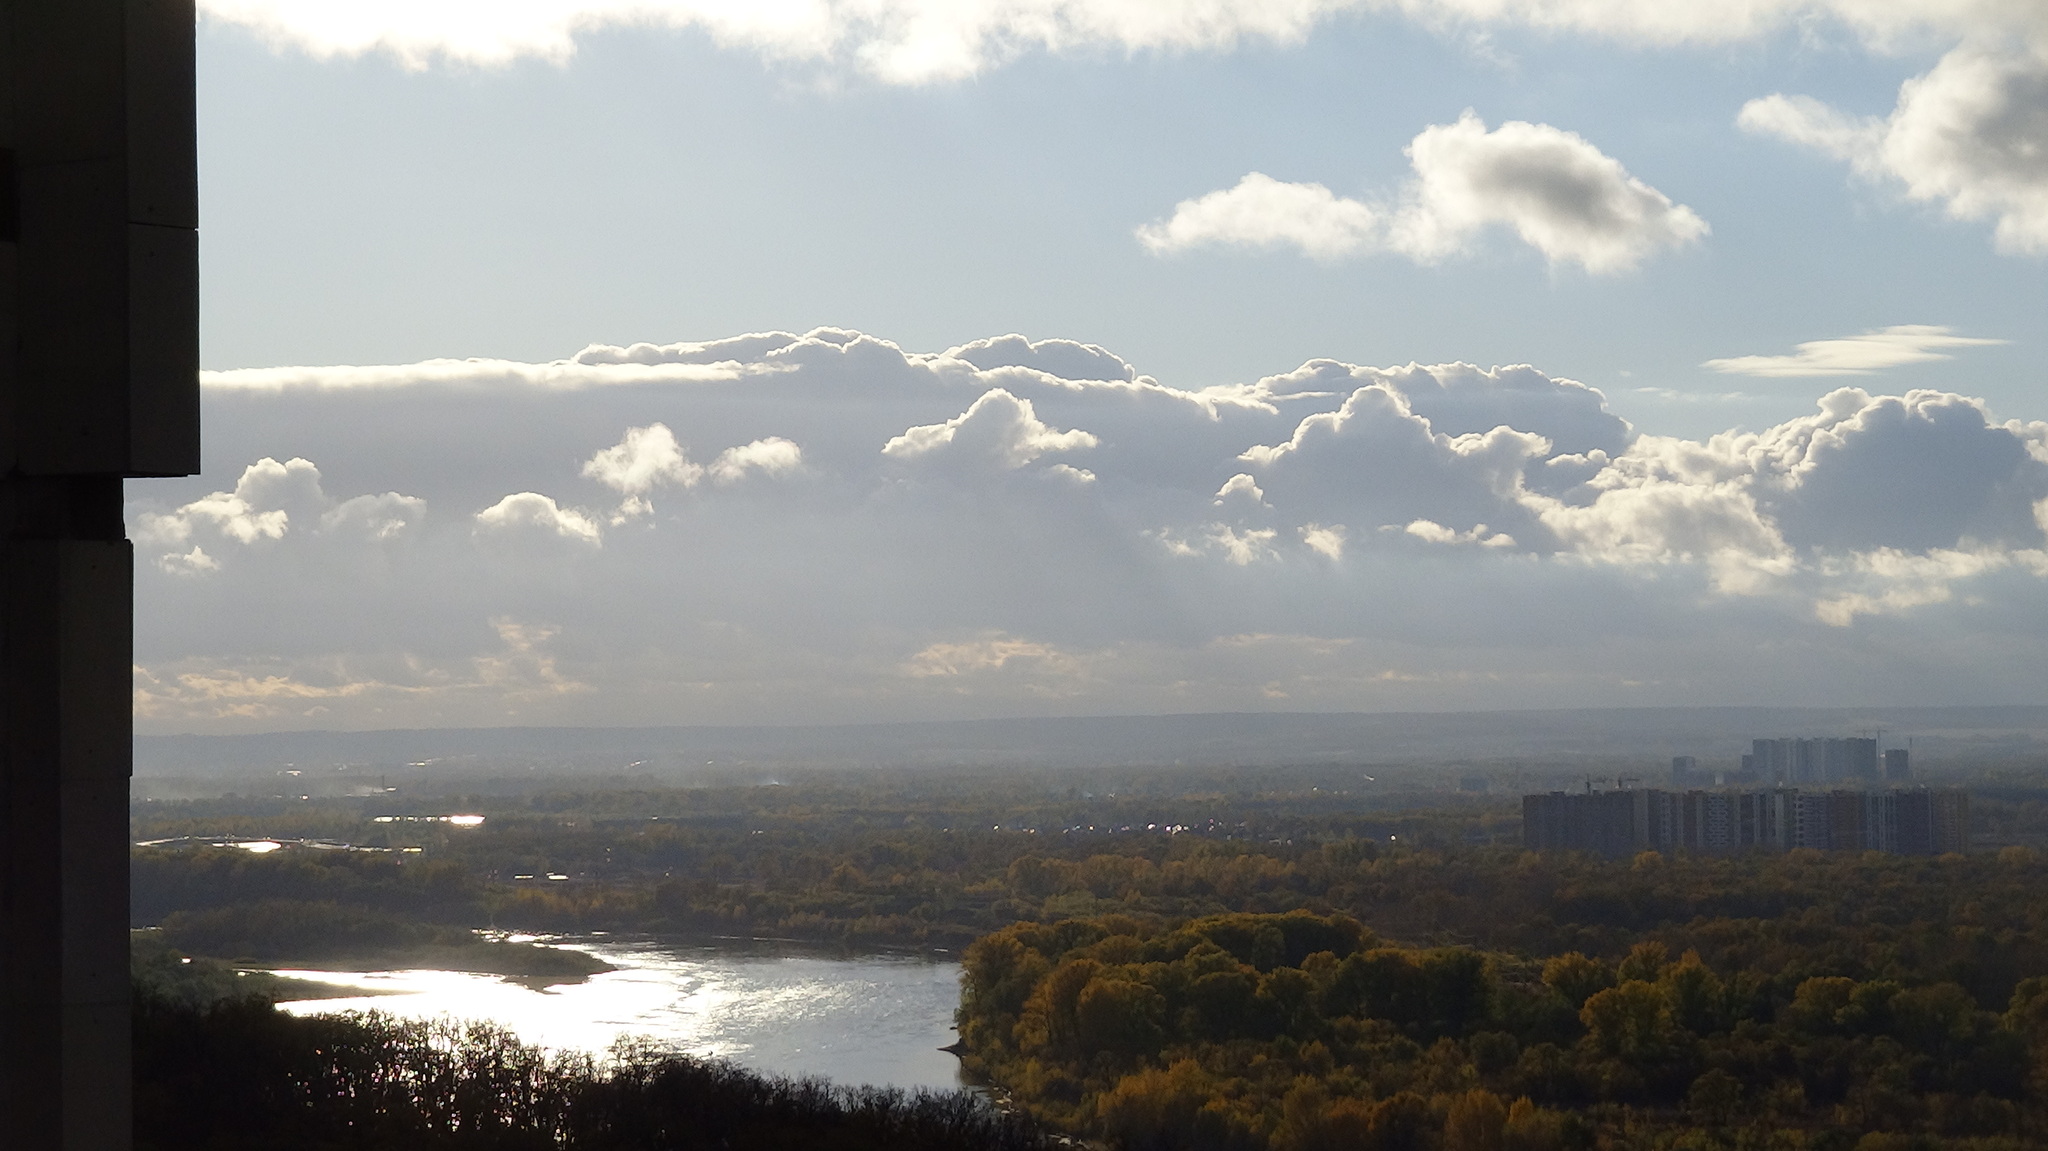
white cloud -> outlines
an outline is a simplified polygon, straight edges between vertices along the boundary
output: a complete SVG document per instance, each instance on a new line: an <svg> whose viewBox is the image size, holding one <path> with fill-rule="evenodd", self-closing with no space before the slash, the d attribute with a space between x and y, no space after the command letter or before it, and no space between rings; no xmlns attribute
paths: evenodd
<svg viewBox="0 0 2048 1151"><path fill-rule="evenodd" d="M1247 473L1237 473L1229 478L1216 493L1212 503L1217 506L1238 501L1246 501L1255 506L1266 506L1265 495L1253 476Z"/></svg>
<svg viewBox="0 0 2048 1151"><path fill-rule="evenodd" d="M1844 387L1822 398L1815 413L1754 433L1727 433L1702 442L1645 436L1586 485L1590 497L1571 502L1531 493L1520 497L1564 547L1583 557L1621 565L1701 563L1724 593L1755 594L1783 590L1797 577L1827 585L1846 579L1843 556L1917 557L2031 553L2048 542L2035 507L2048 493L2047 424L1993 421L1981 401L1924 389L1893 398ZM1920 594L1859 589L1848 593L1820 592L1821 599L1859 606L1830 608L1829 622L1844 622L1860 613L1938 601ZM1927 584L1924 565L1894 560L1857 569L1864 581ZM1979 565L1963 575L1993 569Z"/></svg>
<svg viewBox="0 0 2048 1151"><path fill-rule="evenodd" d="M1702 365L1717 372L1765 377L1803 377L1869 374L1896 366L1952 359L1940 349L2006 344L2008 340L1957 336L1950 327L1930 325L1896 325L1851 337L1801 342L1790 355L1752 355L1708 360Z"/></svg>
<svg viewBox="0 0 2048 1151"><path fill-rule="evenodd" d="M1337 196L1321 184L1286 184L1254 171L1230 189L1181 202L1169 220L1139 227L1137 237L1157 255L1207 246L1290 247L1321 261L1389 250L1426 264L1468 251L1478 235L1493 225L1508 227L1555 265L1572 263L1595 275L1628 271L1656 253L1693 244L1708 234L1708 226L1696 213L1629 174L1620 163L1577 134L1543 124L1509 121L1492 131L1469 109L1456 123L1425 128L1407 148L1416 177L1396 205L1380 206Z"/></svg>
<svg viewBox="0 0 2048 1151"><path fill-rule="evenodd" d="M789 475L802 466L802 451L796 443L783 437L767 437L725 450L707 466L694 464L669 427L659 422L647 426L628 428L620 442L595 454L582 466L581 477L594 479L625 496L609 519L615 527L654 512L648 494L660 486L693 487L706 477L722 487L735 484L754 474L774 479Z"/></svg>
<svg viewBox="0 0 2048 1151"><path fill-rule="evenodd" d="M913 84L964 78L1030 50L1174 50L1227 48L1243 40L1296 41L1326 13L1356 6L1351 0L1268 0L1264 3L1224 2L1102 3L1095 0L1012 0L940 4L931 0L824 0L772 3L743 0L559 0L537 3L479 5L461 0L356 0L202 0L206 16L251 27L277 41L326 56L384 51L417 68L440 58L494 66L523 56L562 61L575 53L575 34L612 24L701 30L724 45L758 52L769 59L850 63L885 82Z"/></svg>
<svg viewBox="0 0 2048 1151"><path fill-rule="evenodd" d="M1075 679L1086 673L1086 660L1046 643L999 634L975 640L931 643L915 654L905 663L903 670L912 677L955 677L1008 670L1021 670Z"/></svg>
<svg viewBox="0 0 2048 1151"><path fill-rule="evenodd" d="M1942 204L1949 216L1962 220L1994 220L1996 246L2008 253L2048 256L2048 34L2027 50L1992 50L1971 42L1948 53L1931 72L1905 81L1889 117L1854 118L1807 97L1776 94L1748 102L1737 119L1744 128L1818 150L1845 161L1862 177L1897 184L1911 200Z"/></svg>
<svg viewBox="0 0 2048 1151"><path fill-rule="evenodd" d="M1818 690L1794 673L1810 656L1872 671L1877 687L2042 682L2048 659L2016 641L2048 607L2048 424L2010 420L1952 392L1829 392L1806 416L1700 439L1639 434L1593 388L1525 366L1308 364L1271 376L1189 392L1154 381L1104 348L1006 336L928 354L837 328L705 342L585 349L595 365L709 358L730 367L727 380L505 395L465 380L395 385L376 397L311 387L212 395L210 452L252 467L140 486L130 515L138 562L139 712L153 728L305 725L371 727L507 723L817 722L1072 708L1164 712L1265 706L1272 690L1300 708L1557 706L1632 679L1631 702L1729 701ZM695 443L704 472L654 531L614 532L610 504L676 490ZM1255 660L1229 637L1295 637ZM1802 656L1759 670L1754 652L1764 644Z"/></svg>
<svg viewBox="0 0 2048 1151"><path fill-rule="evenodd" d="M1693 244L1709 232L1706 223L1692 211L1627 173L1623 166L1577 134L1543 124L1509 120L1492 132L1469 110L1455 124L1427 127L1408 147L1417 176L1416 203L1398 217L1390 243L1397 249L1424 261L1463 251L1477 232L1493 224L1506 225L1555 264L1574 263L1595 274L1626 271L1657 252Z"/></svg>
<svg viewBox="0 0 2048 1151"><path fill-rule="evenodd" d="M274 497L301 494L308 482L317 496L318 470L307 460L295 458L283 464L267 456L245 468L233 491L216 491L165 514L144 512L138 519L137 538L146 546L156 544L181 544L206 531L244 546L262 541L281 539L290 528L290 511L272 501Z"/></svg>
<svg viewBox="0 0 2048 1151"><path fill-rule="evenodd" d="M1999 552L1939 550L1920 555L1886 548L1854 555L1845 566L1850 581L1862 576L1875 590L1852 590L1826 596L1815 604L1815 615L1821 622L1838 627L1850 627L1859 616L1897 615L1920 607L1948 602L1954 598L1954 583L2010 566L2015 557ZM2041 564L2039 551L2024 558L2034 566Z"/></svg>
<svg viewBox="0 0 2048 1151"><path fill-rule="evenodd" d="M1059 339L1033 341L1014 333L1005 336L975 341L949 349L943 356L970 364L984 371L1005 367L1024 367L1065 381L1135 381L1138 377L1135 369L1120 357L1100 346Z"/></svg>
<svg viewBox="0 0 2048 1151"><path fill-rule="evenodd" d="M1031 400L1019 398L1004 388L987 390L962 414L939 424L915 426L890 439L881 450L885 456L906 461L964 460L995 470L1015 470L1048 453L1067 452L1095 447L1099 440L1091 433L1077 429L1059 432L1038 418Z"/></svg>
<svg viewBox="0 0 2048 1151"><path fill-rule="evenodd" d="M1182 535L1163 530L1150 533L1172 555L1186 559L1214 553L1234 566L1245 567L1259 562L1277 559L1278 554L1273 545L1279 534L1276 528L1241 528L1221 523L1207 523L1190 535Z"/></svg>
<svg viewBox="0 0 2048 1151"><path fill-rule="evenodd" d="M1274 529L1239 529L1219 524L1211 527L1208 538L1225 559L1238 566L1245 566L1258 561L1276 557L1272 545L1279 532Z"/></svg>
<svg viewBox="0 0 2048 1151"><path fill-rule="evenodd" d="M364 495L342 502L324 515L320 521L324 532L355 534L372 540L387 540L397 538L418 525L425 515L426 503L422 499L393 492L378 495Z"/></svg>
<svg viewBox="0 0 2048 1151"><path fill-rule="evenodd" d="M155 559L156 566L168 574L183 576L194 576L219 571L221 567L218 561L206 553L202 547L196 545L188 552L175 552L163 554Z"/></svg>
<svg viewBox="0 0 2048 1151"><path fill-rule="evenodd" d="M292 535L364 538L375 541L394 540L416 526L425 515L425 500L393 492L361 496L337 503L323 492L319 468L307 459L294 457L284 462L265 456L243 469L232 491L214 491L164 513L138 506L133 515L132 537L143 551L159 551L153 562L164 571L191 576L219 572L228 548L270 547Z"/></svg>
<svg viewBox="0 0 2048 1151"><path fill-rule="evenodd" d="M1513 548L1517 546L1513 537L1502 533L1492 532L1486 524L1481 523L1466 531L1461 532L1426 519L1418 519L1407 524L1403 530L1407 534L1431 543L1448 545L1471 544L1492 548Z"/></svg>
<svg viewBox="0 0 2048 1151"><path fill-rule="evenodd" d="M1385 221L1380 210L1360 201L1338 197L1322 184L1281 182L1256 171L1245 175L1236 186L1180 202L1168 220L1139 227L1136 235L1148 250L1161 255L1210 246L1237 246L1255 248L1293 248L1314 259L1332 260L1373 251L1384 246Z"/></svg>
<svg viewBox="0 0 2048 1151"><path fill-rule="evenodd" d="M415 68L443 59L460 64L500 65L525 56L560 62L574 55L577 35L615 25L698 30L729 48L752 51L767 59L849 66L889 83L919 84L967 78L1032 51L1066 53L1225 50L1247 41L1294 44L1331 16L1353 12L1394 12L1447 31L1516 25L1657 45L1732 43L1831 21L1879 47L1927 34L1960 35L1993 30L2039 31L2045 20L2032 0L1605 0L1042 0L564 0L485 4L458 0L200 0L202 17L249 28L276 44L326 56L384 52Z"/></svg>
<svg viewBox="0 0 2048 1151"><path fill-rule="evenodd" d="M531 491L512 494L476 514L474 518L478 532L506 536L530 535L552 536L595 547L601 543L601 529L592 517L578 510L559 506L553 498Z"/></svg>
<svg viewBox="0 0 2048 1151"><path fill-rule="evenodd" d="M643 497L656 487L671 484L687 488L697 483L705 473L702 467L690 462L671 430L665 424L655 423L648 426L628 428L619 444L601 450L583 464L581 475L593 479L629 497Z"/></svg>
<svg viewBox="0 0 2048 1151"><path fill-rule="evenodd" d="M708 470L713 480L720 484L738 483L751 473L771 478L779 478L797 471L802 465L802 451L796 443L780 437L769 437L726 450L718 456Z"/></svg>
<svg viewBox="0 0 2048 1151"><path fill-rule="evenodd" d="M1759 593L1771 589L1770 578L1794 572L1797 559L1770 518L1761 510L1747 480L1687 474L1672 466L1672 456L1683 456L1693 445L1649 437L1595 480L1596 499L1582 505L1534 496L1524 498L1536 509L1538 519L1568 553L1604 563L1630 567L1692 563L1704 566L1717 590L1733 594Z"/></svg>
<svg viewBox="0 0 2048 1151"><path fill-rule="evenodd" d="M1400 390L1382 381L1354 389L1336 410L1305 416L1283 444L1252 446L1239 457L1255 467L1269 502L1280 512L1316 522L1405 523L1416 519L1455 522L1527 520L1520 502L1526 469L1553 453L1549 439L1501 424L1487 430L1453 435L1437 431L1430 420L1415 413Z"/></svg>
<svg viewBox="0 0 2048 1151"><path fill-rule="evenodd" d="M538 364L490 359L440 359L405 365L335 366L292 366L205 371L200 374L203 388L224 392L273 392L285 390L320 390L345 391L444 386L491 389L513 386L555 391L665 383L718 383L735 377L737 370L731 363L656 362L652 363L561 360Z"/></svg>
<svg viewBox="0 0 2048 1151"><path fill-rule="evenodd" d="M1304 544L1313 551L1333 561L1342 559L1348 531L1342 524L1326 525L1310 523L1301 526L1300 535Z"/></svg>
<svg viewBox="0 0 2048 1151"><path fill-rule="evenodd" d="M145 542L185 542L202 525L213 527L223 537L245 545L265 539L281 539L289 527L289 513L282 509L256 510L241 494L216 492L181 507L168 515L144 514L139 533Z"/></svg>

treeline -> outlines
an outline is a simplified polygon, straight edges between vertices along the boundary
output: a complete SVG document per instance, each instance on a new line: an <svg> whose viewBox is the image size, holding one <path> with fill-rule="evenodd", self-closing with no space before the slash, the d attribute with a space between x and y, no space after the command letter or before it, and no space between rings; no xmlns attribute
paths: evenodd
<svg viewBox="0 0 2048 1151"><path fill-rule="evenodd" d="M2048 979L2029 977L1993 1010L1960 985L1929 976L1879 979L1715 966L1652 941L1636 944L1617 962L1573 952L1537 959L1464 947L1394 947L1348 916L1221 915L1177 923L1124 915L1011 926L976 943L967 954L960 1021L967 1062L1019 1105L1061 1127L1136 1149L1202 1148L1287 1151L1333 1148L1529 1151L1598 1146L1885 1148L1929 1145L1992 1148L2032 1145L2048 1117Z"/></svg>
<svg viewBox="0 0 2048 1151"><path fill-rule="evenodd" d="M286 850L261 855L229 849L136 849L132 870L136 925L162 924L169 915L279 900L353 907L446 926L568 932L592 930L795 937L829 942L957 947L1007 924L1118 913L1184 919L1231 912L1347 914L1404 943L1464 943L1487 950L1546 956L1574 951L1614 958L1652 937L1678 954L1695 949L1717 969L1788 968L1880 979L1893 970L1937 971L1987 1004L2003 1001L2023 974L2048 970L2048 863L2029 849L1937 859L1804 851L1725 858L1653 857L1617 862L1482 846L1411 847L1358 838L1292 843L1151 833L1066 839L1009 832L884 831L776 858L772 828L695 869L637 870L561 881L507 881L453 856ZM698 832L644 827L609 829L619 856L630 839L688 840ZM472 852L489 853L488 826L475 830Z"/></svg>
<svg viewBox="0 0 2048 1151"><path fill-rule="evenodd" d="M133 1011L137 1151L266 1151L283 1146L311 1151L383 1151L394 1148L476 1151L784 1151L798 1147L823 1151L1025 1151L1047 1146L1028 1119L1000 1112L975 1095L857 1088L760 1076L729 1065L643 1048L619 1048L604 1060L539 1050L490 1025L404 1022L373 1014L293 1018L259 998L231 997L208 1003L191 993L165 993L143 982Z"/></svg>
<svg viewBox="0 0 2048 1151"><path fill-rule="evenodd" d="M154 926L173 914L278 900L360 907L424 923L548 931L592 930L775 935L844 943L956 947L1020 917L1087 912L1086 893L1010 890L1009 868L1023 856L1044 856L1079 864L1096 855L1163 862L1197 856L1207 846L1291 859L1328 841L1376 838L1453 847L1478 836L1512 839L1511 811L1497 802L1442 812L1330 791L1091 794L1019 794L819 783L799 788L765 787L620 793L546 793L514 800L456 797L393 810L485 812L483 827L373 821L386 801L277 802L229 800L137 805L135 838L267 836L325 838L371 848L418 847L420 851L287 848L264 854L192 844L137 848L132 852L131 925Z"/></svg>

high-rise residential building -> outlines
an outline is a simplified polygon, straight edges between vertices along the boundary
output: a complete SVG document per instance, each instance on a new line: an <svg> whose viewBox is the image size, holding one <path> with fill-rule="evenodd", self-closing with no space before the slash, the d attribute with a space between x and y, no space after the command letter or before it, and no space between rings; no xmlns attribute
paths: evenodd
<svg viewBox="0 0 2048 1151"><path fill-rule="evenodd" d="M1883 751L1883 779L1888 782L1902 782L1910 779L1909 750L1896 748Z"/></svg>
<svg viewBox="0 0 2048 1151"><path fill-rule="evenodd" d="M1755 739L1750 755L1744 757L1744 770L1760 782L1788 785L1804 783L1876 780L1880 777L1877 741L1873 738L1851 737L1843 738Z"/></svg>
<svg viewBox="0 0 2048 1151"><path fill-rule="evenodd" d="M1524 845L1532 850L1576 850L1614 857L1645 850L1713 854L1798 848L1839 851L1848 850L1927 855L1968 850L1968 794L1960 790L1896 789L1887 791L1772 788L1727 791L1643 789L1577 793L1557 792L1524 796Z"/></svg>
<svg viewBox="0 0 2048 1151"><path fill-rule="evenodd" d="M1536 850L1581 850L1609 856L1625 855L1635 849L1637 838L1636 802L1644 793L1627 790L1573 794L1562 792L1524 796L1524 845Z"/></svg>

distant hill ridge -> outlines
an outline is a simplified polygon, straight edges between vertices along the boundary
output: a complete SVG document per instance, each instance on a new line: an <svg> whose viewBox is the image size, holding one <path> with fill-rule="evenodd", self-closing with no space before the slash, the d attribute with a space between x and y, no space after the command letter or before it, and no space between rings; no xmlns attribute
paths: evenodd
<svg viewBox="0 0 2048 1151"><path fill-rule="evenodd" d="M362 731L302 731L228 735L137 735L134 746L138 777L232 774L343 765L400 769L426 764L609 771L636 768L667 770L697 766L780 768L1001 766L1284 766L1329 763L1384 764L1515 763L1540 764L1695 755L1703 762L1739 757L1754 737L1881 733L1884 746L1911 745L1924 759L1962 764L2048 754L2048 706L1987 707L1758 708L1752 707L1601 709L1418 713L1214 713L1181 715L1011 718L828 726L514 727Z"/></svg>

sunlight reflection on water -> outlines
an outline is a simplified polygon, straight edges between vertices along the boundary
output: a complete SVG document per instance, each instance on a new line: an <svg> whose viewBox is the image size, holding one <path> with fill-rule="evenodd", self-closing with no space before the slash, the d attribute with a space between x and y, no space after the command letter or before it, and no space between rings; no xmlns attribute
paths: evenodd
<svg viewBox="0 0 2048 1151"><path fill-rule="evenodd" d="M496 976L427 970L360 972L278 971L387 994L280 1004L281 1009L301 1015L372 1009L408 1018L488 1019L541 1046L602 1052L620 1036L644 1036L695 1055L724 1057L751 1068L779 1074L824 1076L840 1083L942 1088L959 1087L957 1060L937 1048L953 1042L952 1017L958 1002L959 964L908 957L872 956L845 958L763 951L747 944L691 945L578 940L575 945L619 967L584 981L535 991Z"/></svg>

